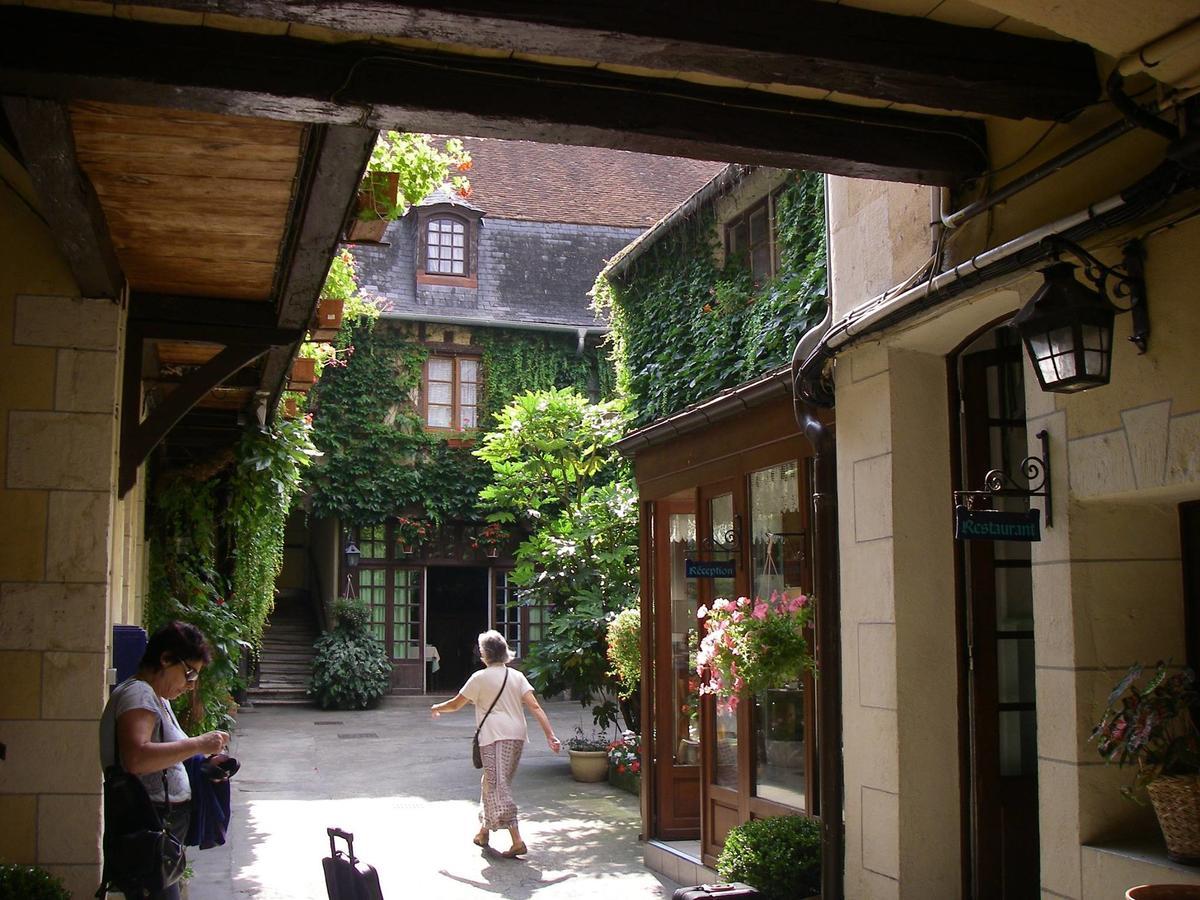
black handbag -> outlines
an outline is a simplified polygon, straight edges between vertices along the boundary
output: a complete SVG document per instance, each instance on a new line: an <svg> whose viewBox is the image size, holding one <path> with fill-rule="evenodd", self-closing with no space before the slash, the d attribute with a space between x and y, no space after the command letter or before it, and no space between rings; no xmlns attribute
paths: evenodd
<svg viewBox="0 0 1200 900"><path fill-rule="evenodd" d="M483 769L483 764L479 742L479 737L480 731L494 707L505 690L509 671L507 666L501 690L492 702L484 716L480 721L472 740L472 760L474 768L479 769Z"/></svg>
<svg viewBox="0 0 1200 900"><path fill-rule="evenodd" d="M152 802L140 778L126 771L121 767L114 720L114 764L105 769L103 792L105 824L103 838L103 863L102 882L95 896L102 899L110 889L119 891L129 898L138 898L164 890L180 880L186 866L185 847L172 832ZM162 774L164 798L169 811L171 805L165 769ZM162 724L160 715L160 737Z"/></svg>

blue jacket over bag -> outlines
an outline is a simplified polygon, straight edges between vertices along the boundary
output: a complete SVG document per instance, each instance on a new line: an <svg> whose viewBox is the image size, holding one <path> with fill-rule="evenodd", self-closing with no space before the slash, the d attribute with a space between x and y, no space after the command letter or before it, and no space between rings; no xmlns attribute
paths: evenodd
<svg viewBox="0 0 1200 900"><path fill-rule="evenodd" d="M192 794L191 809L191 819L185 842L186 846L196 846L202 850L224 845L231 816L231 793L229 780L213 782L201 772L201 766L205 760L204 755L196 755L183 762L190 781Z"/></svg>

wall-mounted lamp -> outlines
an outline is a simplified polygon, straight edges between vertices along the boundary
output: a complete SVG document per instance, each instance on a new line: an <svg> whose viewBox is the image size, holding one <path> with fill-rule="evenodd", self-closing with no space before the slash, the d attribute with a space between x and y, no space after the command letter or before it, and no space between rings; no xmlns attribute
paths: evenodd
<svg viewBox="0 0 1200 900"><path fill-rule="evenodd" d="M349 540L343 550L345 563L348 568L357 568L361 556L361 552L353 540Z"/></svg>
<svg viewBox="0 0 1200 900"><path fill-rule="evenodd" d="M1059 261L1042 270L1045 282L1012 321L1022 338L1040 384L1044 391L1072 393L1109 383L1111 371L1113 324L1117 312L1133 312L1133 333L1130 338L1141 354L1145 352L1150 332L1143 269L1144 251L1136 240L1123 248L1123 262L1117 267L1106 267L1084 249L1062 238L1054 238L1057 251L1070 253L1083 263L1082 273L1097 289L1090 288L1075 278L1076 264ZM1118 306L1113 300L1128 300L1128 306Z"/></svg>

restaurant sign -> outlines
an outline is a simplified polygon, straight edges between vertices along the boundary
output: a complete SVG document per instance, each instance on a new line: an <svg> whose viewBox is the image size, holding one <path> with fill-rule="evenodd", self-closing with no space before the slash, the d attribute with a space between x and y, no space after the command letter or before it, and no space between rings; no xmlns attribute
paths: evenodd
<svg viewBox="0 0 1200 900"><path fill-rule="evenodd" d="M685 578L735 578L735 560L703 560L685 559Z"/></svg>
<svg viewBox="0 0 1200 900"><path fill-rule="evenodd" d="M955 509L955 538L959 540L972 540L1037 542L1041 540L1040 521L1040 509L1032 509L1022 512L1006 512L983 509L972 510L959 504Z"/></svg>

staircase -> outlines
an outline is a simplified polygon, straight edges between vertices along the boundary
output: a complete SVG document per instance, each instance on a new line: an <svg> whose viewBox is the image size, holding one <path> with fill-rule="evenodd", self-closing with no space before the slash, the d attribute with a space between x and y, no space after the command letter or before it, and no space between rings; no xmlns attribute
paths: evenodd
<svg viewBox="0 0 1200 900"><path fill-rule="evenodd" d="M314 654L313 644L320 635L307 591L281 593L265 629L256 682L247 692L247 700L254 706L307 704L311 702L306 693Z"/></svg>

